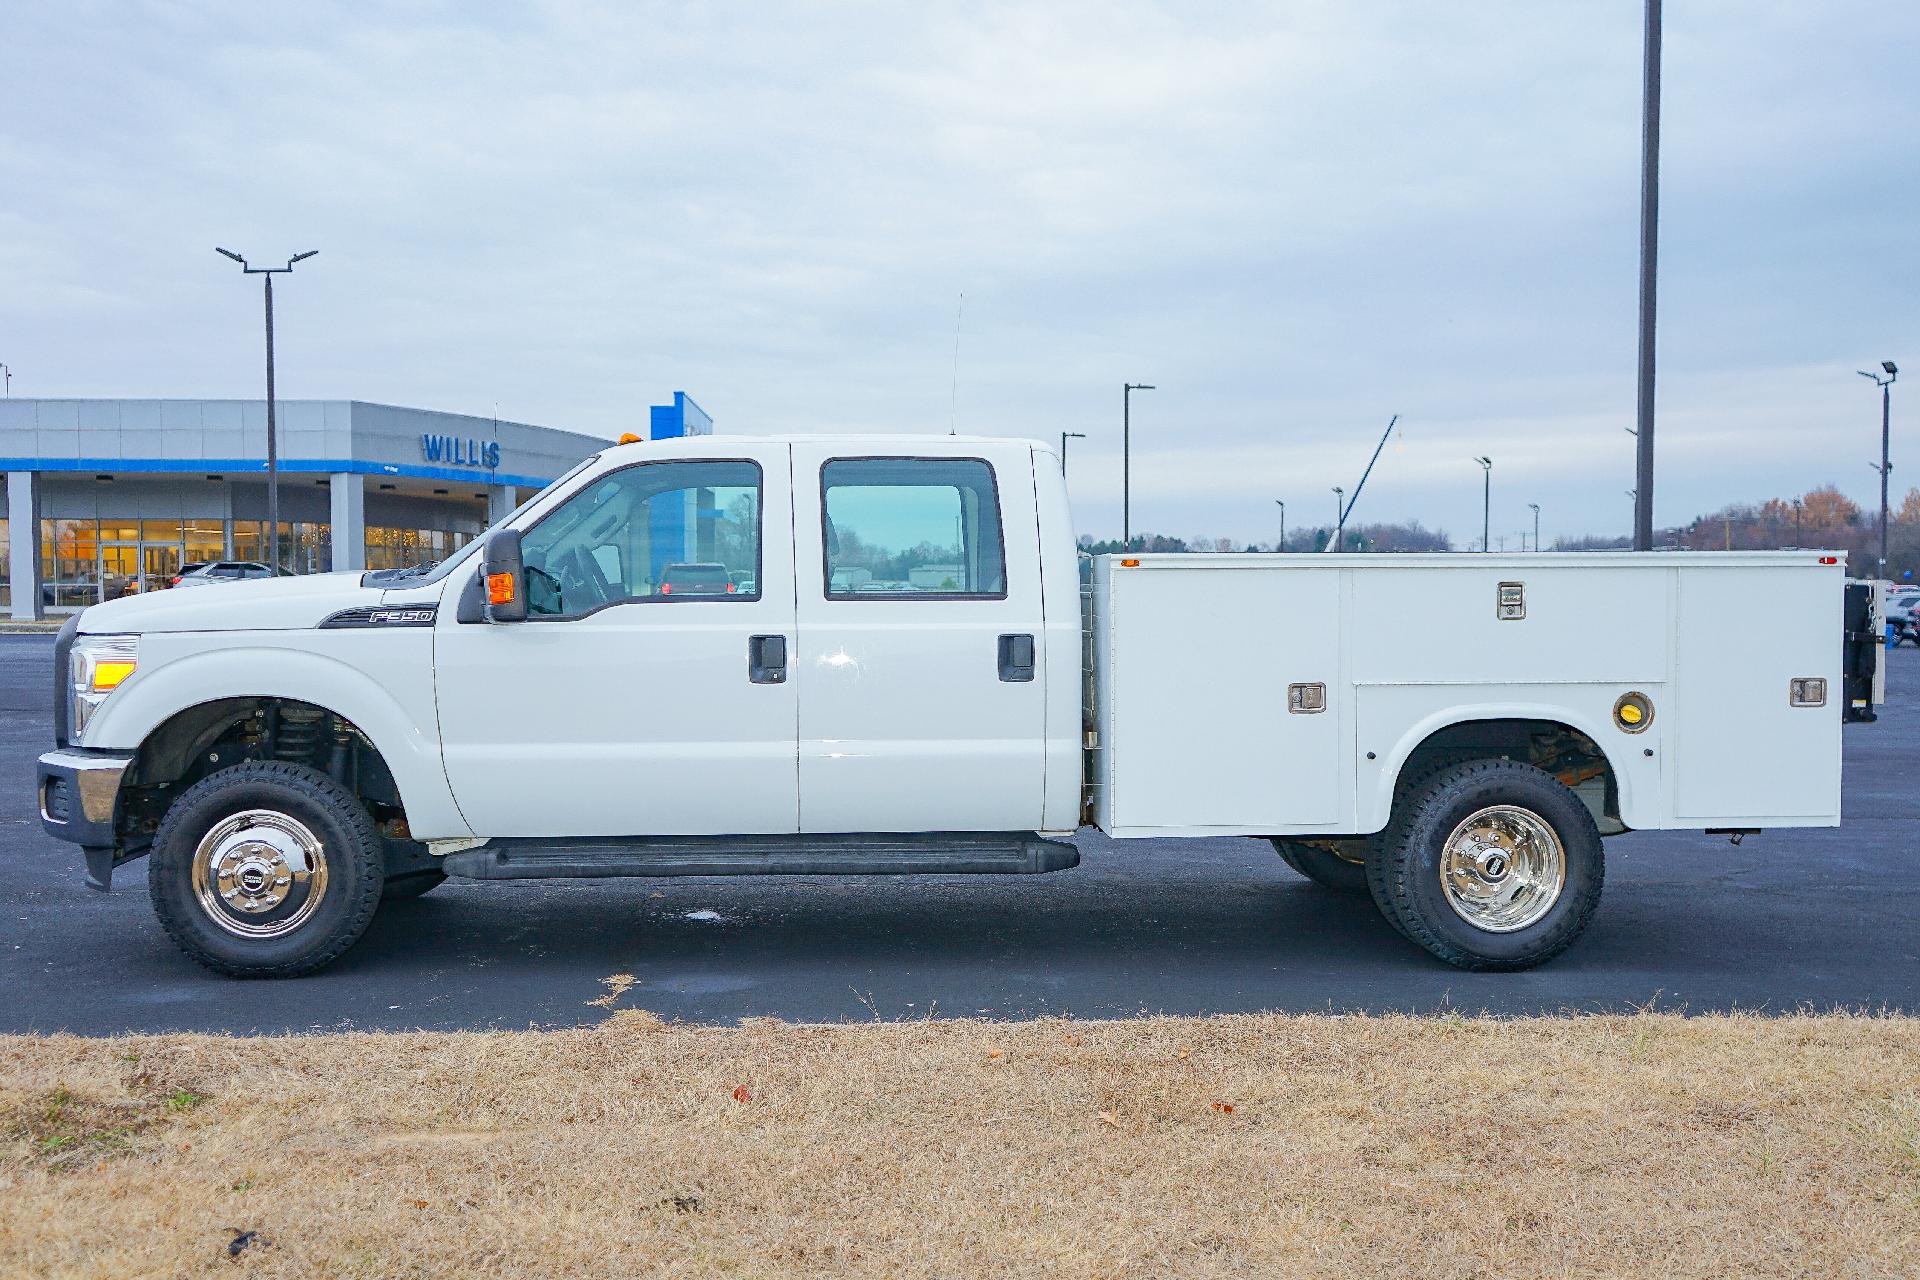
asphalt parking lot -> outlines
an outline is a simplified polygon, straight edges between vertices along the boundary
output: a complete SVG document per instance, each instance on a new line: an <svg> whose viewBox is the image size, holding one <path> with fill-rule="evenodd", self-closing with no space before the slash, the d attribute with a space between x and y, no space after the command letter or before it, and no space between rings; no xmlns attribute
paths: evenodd
<svg viewBox="0 0 1920 1280"><path fill-rule="evenodd" d="M1545 1012L1656 1007L1683 1010L1920 1009L1920 649L1890 653L1890 701L1879 723L1846 729L1845 824L1837 830L1767 832L1736 847L1698 833L1642 833L1610 841L1607 892L1593 929L1571 953L1533 973L1483 976L1449 970L1399 938L1365 902L1334 897L1291 874L1262 842L1234 839L1117 842L1086 835L1079 869L1040 877L800 878L446 884L422 900L385 907L361 943L326 973L298 981L240 982L208 975L172 947L149 910L143 862L123 867L110 895L83 887L77 850L41 834L32 798L33 760L50 739L50 637L0 635L0 1030L100 1034L126 1031L524 1028L597 1022L612 1008L646 1007L669 1019L723 1022L757 1014L799 1020L1070 1014L1085 1017L1262 1010ZM593 1004L615 973L637 981L610 1005Z"/></svg>

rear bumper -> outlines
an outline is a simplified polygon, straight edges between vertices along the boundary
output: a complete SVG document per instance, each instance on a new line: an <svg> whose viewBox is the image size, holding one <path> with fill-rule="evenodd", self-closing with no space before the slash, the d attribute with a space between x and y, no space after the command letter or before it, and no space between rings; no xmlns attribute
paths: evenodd
<svg viewBox="0 0 1920 1280"><path fill-rule="evenodd" d="M39 756L37 788L38 806L43 829L52 836L80 845L86 854L88 885L103 890L109 887L117 844L115 821L124 775L132 760L132 753L59 750Z"/></svg>

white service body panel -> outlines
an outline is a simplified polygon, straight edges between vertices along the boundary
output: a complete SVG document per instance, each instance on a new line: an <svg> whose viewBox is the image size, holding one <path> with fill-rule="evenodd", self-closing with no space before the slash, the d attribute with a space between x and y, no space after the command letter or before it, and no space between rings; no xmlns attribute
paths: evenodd
<svg viewBox="0 0 1920 1280"><path fill-rule="evenodd" d="M1400 767L1428 735L1469 720L1551 721L1581 731L1603 750L1617 780L1620 821L1639 829L1837 825L1840 815L1841 649L1834 624L1842 614L1843 570L1820 552L1456 555L1152 555L1096 557L1093 578L1093 808L1096 825L1114 836L1371 834L1386 825ZM1640 732L1626 733L1612 718L1616 700L1632 691L1650 698L1655 715ZM1791 680L1825 679L1824 706L1789 706ZM1324 710L1289 707L1292 685L1324 686ZM1728 628L1756 600L1767 600L1768 627ZM1524 616L1500 616L1501 584L1519 584Z"/></svg>

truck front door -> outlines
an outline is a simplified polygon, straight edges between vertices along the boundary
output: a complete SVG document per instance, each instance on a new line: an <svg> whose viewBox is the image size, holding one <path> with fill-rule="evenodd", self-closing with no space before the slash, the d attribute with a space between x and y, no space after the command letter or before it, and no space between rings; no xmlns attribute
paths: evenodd
<svg viewBox="0 0 1920 1280"><path fill-rule="evenodd" d="M522 530L530 617L519 623L459 622L452 604L470 574L456 574L436 623L436 691L446 770L455 799L475 833L485 836L767 834L797 831L796 690L785 663L795 641L789 450L785 445L743 446L724 458L640 461L600 475Z"/></svg>
<svg viewBox="0 0 1920 1280"><path fill-rule="evenodd" d="M884 449L794 445L801 827L806 832L1036 830L1042 823L1046 759L1046 663L1031 452L1027 448L957 441L930 446L916 440L914 456L889 455Z"/></svg>

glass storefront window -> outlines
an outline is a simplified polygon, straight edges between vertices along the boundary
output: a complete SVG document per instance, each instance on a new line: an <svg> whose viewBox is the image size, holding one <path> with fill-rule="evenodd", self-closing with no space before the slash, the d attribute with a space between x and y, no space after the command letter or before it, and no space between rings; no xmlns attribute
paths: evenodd
<svg viewBox="0 0 1920 1280"><path fill-rule="evenodd" d="M368 569L395 569L436 562L454 554L477 535L471 532L428 529L369 526L366 531L365 555Z"/></svg>
<svg viewBox="0 0 1920 1280"><path fill-rule="evenodd" d="M265 561L264 532L264 521L234 520L232 527L233 558L242 561Z"/></svg>
<svg viewBox="0 0 1920 1280"><path fill-rule="evenodd" d="M78 608L98 602L100 598L99 578L100 564L98 537L94 520L43 519L41 523L42 605L58 608Z"/></svg>
<svg viewBox="0 0 1920 1280"><path fill-rule="evenodd" d="M281 567L296 574L327 572L331 562L330 524L282 521L280 526L279 555ZM233 559L266 563L269 559L265 521L233 521Z"/></svg>
<svg viewBox="0 0 1920 1280"><path fill-rule="evenodd" d="M207 563L225 559L225 531L221 521L188 519L184 524L183 543L183 563Z"/></svg>

